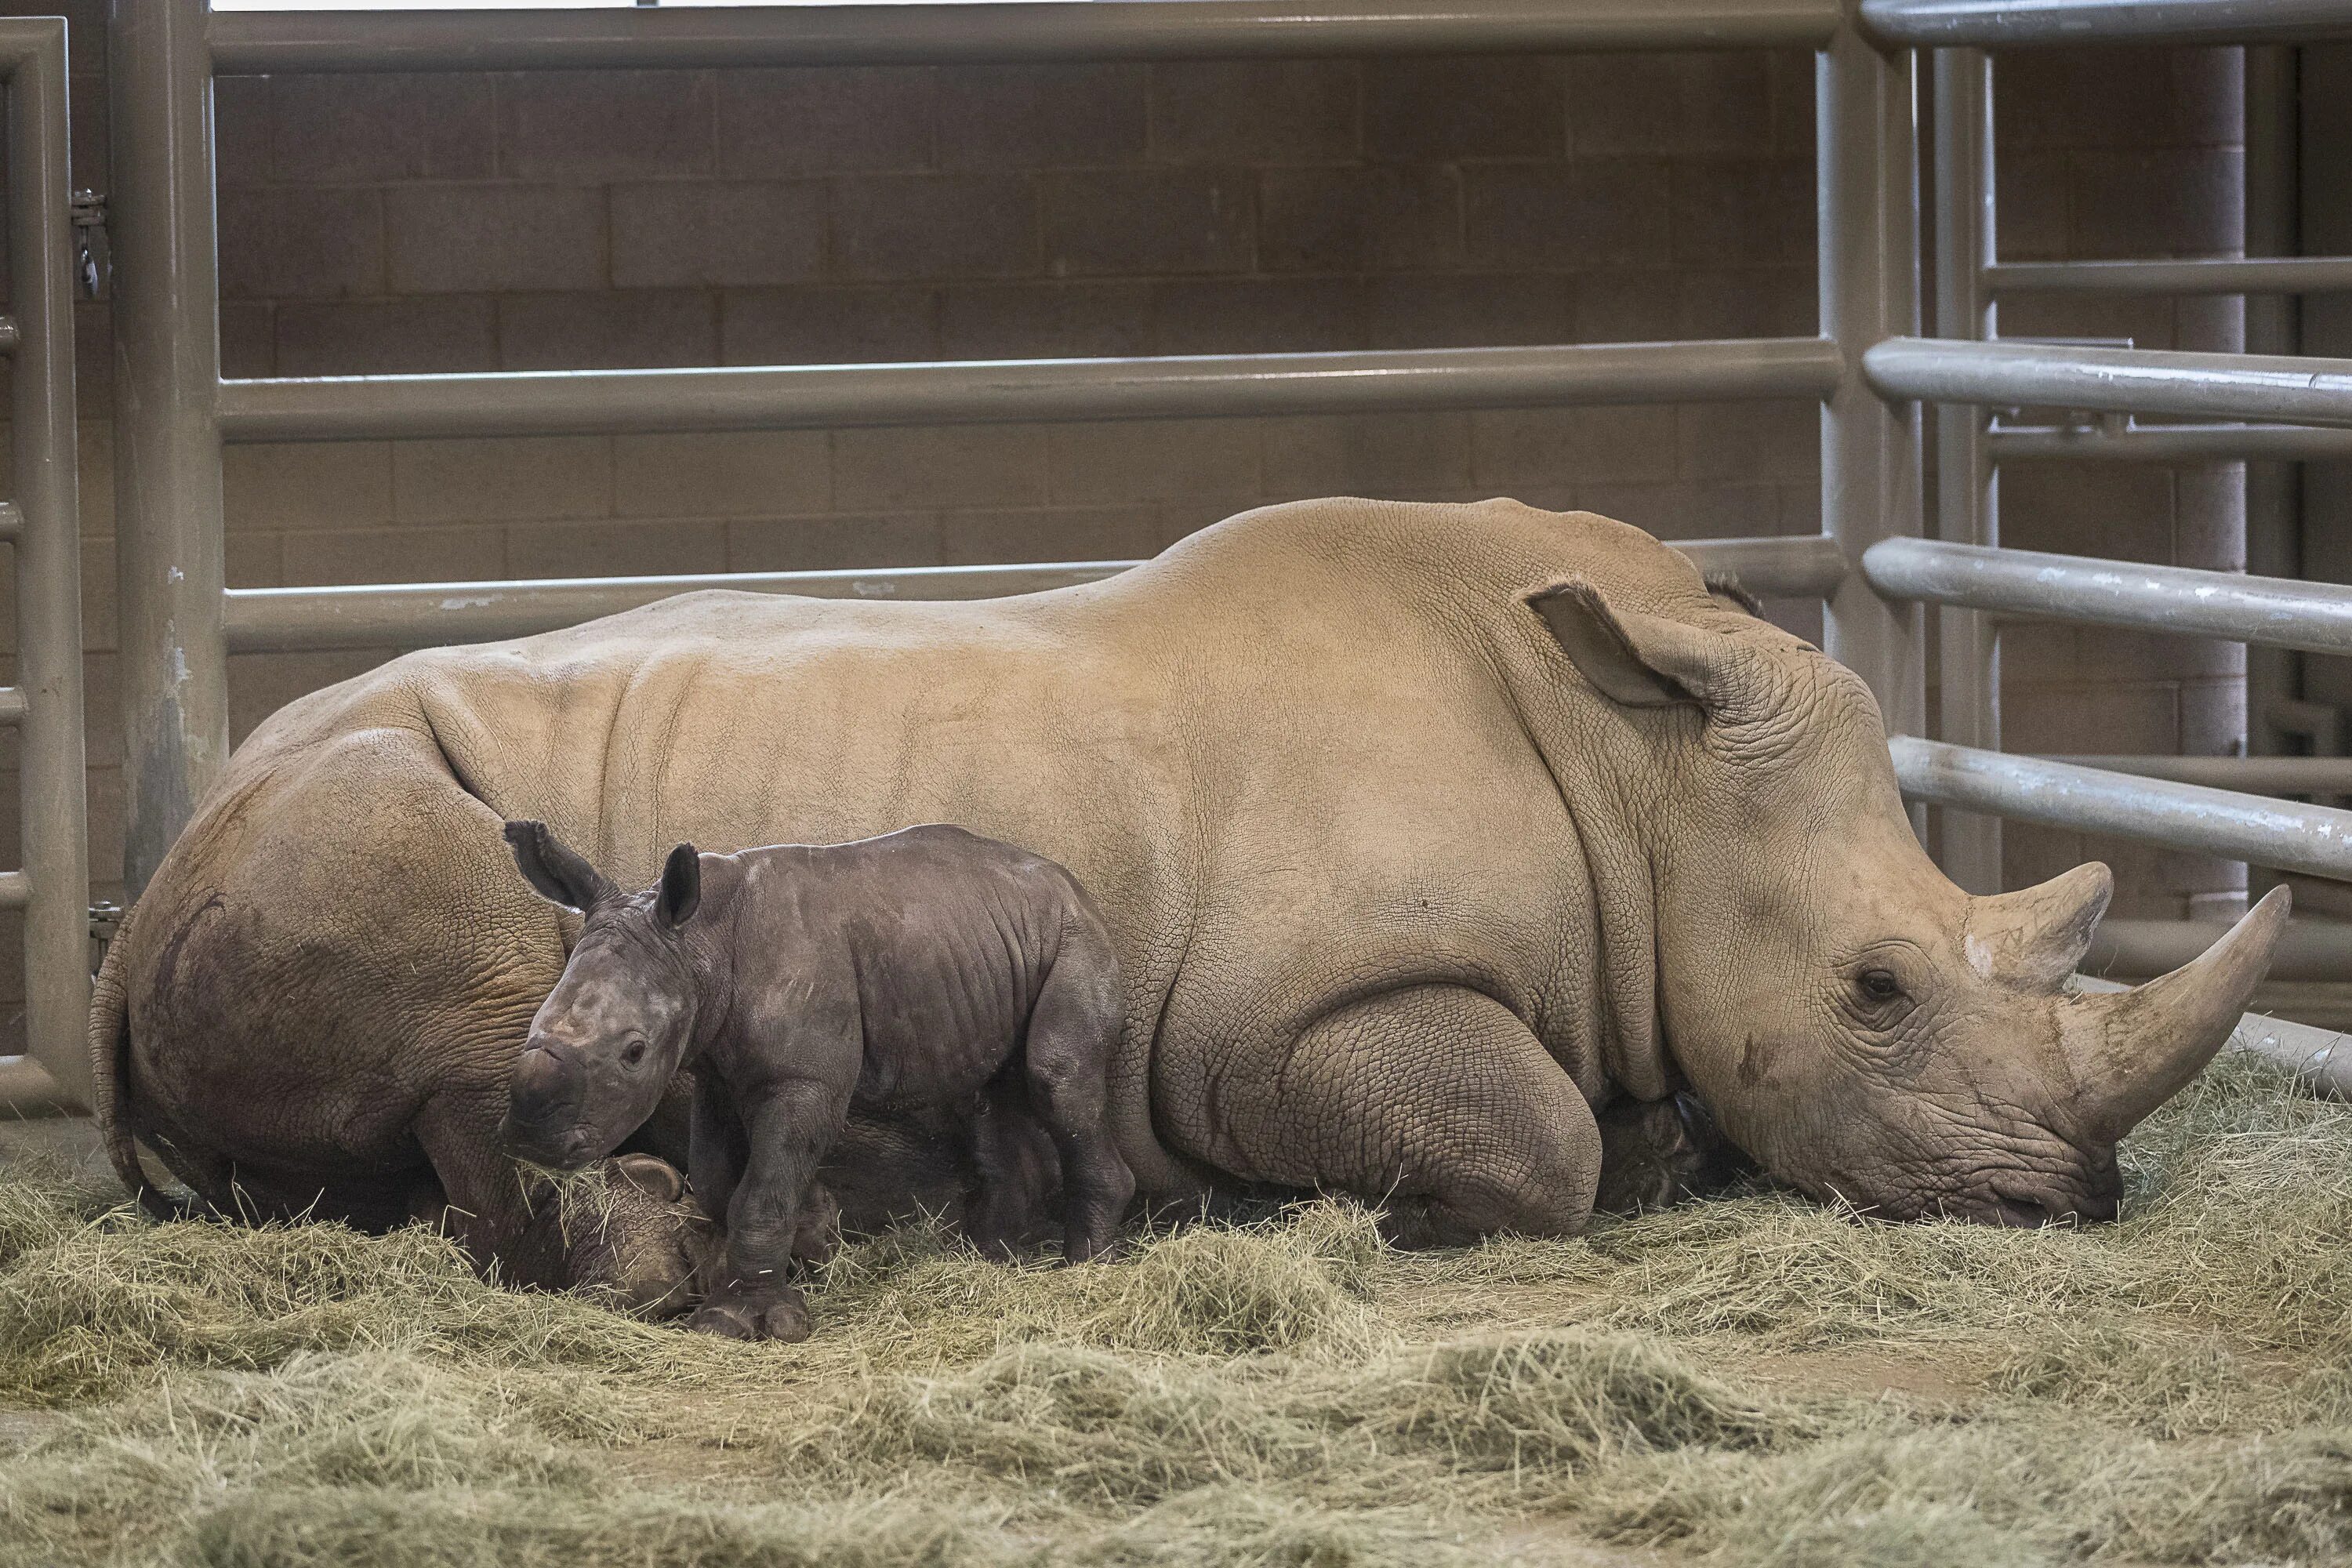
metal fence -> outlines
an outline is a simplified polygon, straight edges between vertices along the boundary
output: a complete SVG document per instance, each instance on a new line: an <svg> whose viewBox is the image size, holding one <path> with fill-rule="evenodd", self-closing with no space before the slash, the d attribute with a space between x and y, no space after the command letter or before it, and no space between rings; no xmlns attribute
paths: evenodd
<svg viewBox="0 0 2352 1568"><path fill-rule="evenodd" d="M0 348L11 356L13 500L0 503L0 539L13 547L16 581L15 685L0 688L0 721L16 725L19 735L21 869L0 871L0 906L23 910L27 1056L0 1061L0 1102L22 1110L86 1108L91 1078L84 1041L89 996L87 847L68 139L66 24L61 18L0 19L0 67L7 95L7 232L11 309L0 324Z"/></svg>
<svg viewBox="0 0 2352 1568"><path fill-rule="evenodd" d="M116 0L110 38L116 179L117 479L129 816L125 874L134 892L152 872L227 753L226 656L233 650L396 647L517 636L709 584L828 595L978 596L1097 578L1130 563L398 586L225 589L220 458L223 442L895 425L1803 397L1821 400L1822 535L1685 546L1760 592L1822 595L1829 651L1865 678L1885 709L1904 786L1917 800L2145 837L2247 860L2352 875L2344 814L2074 765L1998 756L1997 616L2024 615L2336 649L2351 616L2346 590L2168 569L2101 578L2102 564L1999 551L1989 486L1995 463L2020 451L2169 461L2168 454L2352 452L2352 363L2038 346L1993 341L1991 300L2013 290L2252 292L2346 288L2352 258L2011 266L1994 261L1988 48L2111 40L2230 42L2352 34L2347 0L1374 0L1337 11L1295 0L1023 0L1019 3L433 13L207 13L203 0ZM1091 60L1796 46L1816 50L1819 331L1804 338L1385 353L223 381L219 374L211 74ZM2194 427L1991 432L1981 414L1939 420L1942 540L1923 541L1916 403L2198 416ZM1938 337L1919 337L1915 74L1927 59L1936 72ZM1998 836L1990 819L1948 816L1946 855L1964 884L1998 885ZM1942 613L1944 741L1924 742L1924 602Z"/></svg>

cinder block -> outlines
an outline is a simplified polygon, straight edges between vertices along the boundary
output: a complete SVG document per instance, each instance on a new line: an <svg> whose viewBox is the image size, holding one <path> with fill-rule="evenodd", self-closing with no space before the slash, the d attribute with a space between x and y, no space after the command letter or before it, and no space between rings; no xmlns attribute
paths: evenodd
<svg viewBox="0 0 2352 1568"><path fill-rule="evenodd" d="M2065 684L2044 686L2003 679L2002 737L2005 750L2031 753L2169 753L2179 751L2177 684L2164 681L2126 682L2077 680Z"/></svg>
<svg viewBox="0 0 2352 1568"><path fill-rule="evenodd" d="M87 814L89 868L93 880L93 897L127 903L123 884L125 823L125 795L121 770L119 766L93 767L88 773Z"/></svg>
<svg viewBox="0 0 2352 1568"><path fill-rule="evenodd" d="M509 530L508 563L516 578L718 574L727 570L725 524L717 521L666 520L661 521L581 522L513 526Z"/></svg>
<svg viewBox="0 0 2352 1568"><path fill-rule="evenodd" d="M2174 347L2175 302L2168 299L2027 294L2000 302L2000 323L2002 336L2086 336L2125 338L2139 348Z"/></svg>
<svg viewBox="0 0 2352 1568"><path fill-rule="evenodd" d="M2168 563L2174 548L2172 480L2168 470L2131 464L2081 464L2060 460L2005 466L2001 477L2001 541L2009 547L2146 563Z"/></svg>
<svg viewBox="0 0 2352 1568"><path fill-rule="evenodd" d="M120 766L125 753L120 684L120 660L116 652L86 652L83 660L85 721L84 752L91 769Z"/></svg>
<svg viewBox="0 0 2352 1568"><path fill-rule="evenodd" d="M616 185L612 191L613 279L619 287L689 287L785 283L816 277L823 270L825 233L824 190L821 183L670 182Z"/></svg>
<svg viewBox="0 0 2352 1568"><path fill-rule="evenodd" d="M942 564L938 514L928 511L911 510L872 514L803 516L738 520L728 522L728 570L739 572L822 571Z"/></svg>
<svg viewBox="0 0 2352 1568"><path fill-rule="evenodd" d="M927 68L826 68L735 70L719 73L717 93L719 157L722 173L737 177L769 178L807 174L912 172L932 167L935 112L934 72Z"/></svg>
<svg viewBox="0 0 2352 1568"><path fill-rule="evenodd" d="M956 175L864 176L837 180L833 189L833 271L845 279L960 278L1034 274L1038 268L1039 239L1035 192L1026 175L971 174Z"/></svg>
<svg viewBox="0 0 2352 1568"><path fill-rule="evenodd" d="M1171 354L1306 352L1362 348L1369 340L1365 292L1360 283L1351 278L1169 280L1153 286L1156 352Z"/></svg>
<svg viewBox="0 0 2352 1568"><path fill-rule="evenodd" d="M253 588L283 585L282 535L275 533L238 533L226 536L224 555L226 586L232 588Z"/></svg>
<svg viewBox="0 0 2352 1568"><path fill-rule="evenodd" d="M1811 267L1677 269L1675 276L1679 290L1679 310L1675 336L1688 338L1718 338L1760 336L1811 336L1817 331L1820 319L1818 281Z"/></svg>
<svg viewBox="0 0 2352 1568"><path fill-rule="evenodd" d="M1652 266L1669 259L1671 233L1666 198L1670 165L1638 160L1606 160L1574 163L1476 166L1464 171L1467 252L1472 265L1502 268L1570 268Z"/></svg>
<svg viewBox="0 0 2352 1568"><path fill-rule="evenodd" d="M714 364L718 354L718 296L712 291L635 290L544 294L508 294L497 300L500 368L519 370L649 368Z"/></svg>
<svg viewBox="0 0 2352 1568"><path fill-rule="evenodd" d="M373 190L278 188L241 188L223 191L219 209L220 281L225 297L328 298L383 292L383 212Z"/></svg>
<svg viewBox="0 0 2352 1568"><path fill-rule="evenodd" d="M716 125L713 82L708 72L591 70L513 72L497 77L499 172L528 179L613 180L708 174L715 170Z"/></svg>
<svg viewBox="0 0 2352 1568"><path fill-rule="evenodd" d="M1048 500L1045 429L1038 426L995 426L896 429L851 429L834 432L835 506L849 511L876 511L901 508L967 508L1043 503Z"/></svg>
<svg viewBox="0 0 2352 1568"><path fill-rule="evenodd" d="M960 67L942 70L937 78L940 156L943 166L979 169L1097 167L1139 160L1145 151L1147 68L1129 64Z"/></svg>
<svg viewBox="0 0 2352 1568"><path fill-rule="evenodd" d="M268 301L222 301L219 314L222 374L226 378L265 377L274 374L274 306Z"/></svg>
<svg viewBox="0 0 2352 1568"><path fill-rule="evenodd" d="M1466 486L1472 481L1468 415L1448 413L1315 416L1265 421L1264 440L1265 492L1273 497L1299 498L1338 494L1409 496Z"/></svg>
<svg viewBox="0 0 2352 1568"><path fill-rule="evenodd" d="M469 73L341 73L320 76L287 75L272 79L275 178L292 183L358 183L488 178L496 172L491 77Z"/></svg>
<svg viewBox="0 0 2352 1568"><path fill-rule="evenodd" d="M908 287L825 287L785 289L729 289L721 298L720 344L723 363L755 365L917 362L938 358L938 302L929 289Z"/></svg>
<svg viewBox="0 0 2352 1568"><path fill-rule="evenodd" d="M1196 419L1076 425L1055 427L1050 435L1051 494L1058 503L1133 502L1201 497L1229 497L1237 507L1260 491L1260 421L1240 419Z"/></svg>
<svg viewBox="0 0 2352 1568"><path fill-rule="evenodd" d="M2068 155L2072 252L2077 256L2137 257L2225 254L2242 246L2242 153L2234 147L2160 151L2093 151Z"/></svg>
<svg viewBox="0 0 2352 1568"><path fill-rule="evenodd" d="M110 179L110 139L104 75L72 73L68 79L68 173L74 188L107 189Z"/></svg>
<svg viewBox="0 0 2352 1568"><path fill-rule="evenodd" d="M94 535L112 535L115 513L112 420L103 418L80 421L77 432L77 480L80 530L85 538Z"/></svg>
<svg viewBox="0 0 2352 1568"><path fill-rule="evenodd" d="M1251 181L1242 173L1188 170L1135 170L1046 175L1041 183L1046 268L1055 276L1102 274L1150 275L1240 272L1252 265L1253 214Z"/></svg>
<svg viewBox="0 0 2352 1568"><path fill-rule="evenodd" d="M1651 267L1630 270L1600 270L1580 273L1575 279L1573 340L1580 342L1628 342L1668 340L1685 336L1682 274L1673 269Z"/></svg>
<svg viewBox="0 0 2352 1568"><path fill-rule="evenodd" d="M1357 168L1271 169L1261 174L1258 257L1263 270L1334 272L1434 269L1458 266L1463 258L1463 198L1461 180L1449 167L1375 166Z"/></svg>
<svg viewBox="0 0 2352 1568"><path fill-rule="evenodd" d="M226 446L223 452L223 500L226 527L232 533L351 530L388 525L394 519L392 444L381 442L328 442Z"/></svg>
<svg viewBox="0 0 2352 1568"><path fill-rule="evenodd" d="M1604 406L1489 411L1472 415L1473 474L1477 484L1523 488L1538 485L1579 488L1598 483L1666 484L1676 479L1676 419L1672 405L1654 406Z"/></svg>
<svg viewBox="0 0 2352 1568"><path fill-rule="evenodd" d="M214 83L214 135L215 178L222 188L265 184L274 178L271 156L272 81L267 77L216 77ZM86 106L79 100L84 83L69 82L73 138L79 142L89 123L91 134L104 134L107 108L103 76L91 79L94 101Z"/></svg>
<svg viewBox="0 0 2352 1568"><path fill-rule="evenodd" d="M1052 357L1122 357L1150 353L1153 335L1151 285L1139 281L1057 282L946 285L939 295L940 353L949 360Z"/></svg>
<svg viewBox="0 0 2352 1568"><path fill-rule="evenodd" d="M385 195L391 289L399 293L599 289L606 283L606 195L594 186L487 184L393 187Z"/></svg>
<svg viewBox="0 0 2352 1568"><path fill-rule="evenodd" d="M117 605L117 554L113 539L84 539L80 549L81 561L82 641L86 655L118 650L120 642ZM13 618L9 633L13 641ZM13 605L13 591L8 601Z"/></svg>
<svg viewBox="0 0 2352 1568"><path fill-rule="evenodd" d="M758 432L619 436L614 442L614 511L622 517L735 518L824 511L831 501L829 438L823 431L763 431Z"/></svg>
<svg viewBox="0 0 2352 1568"><path fill-rule="evenodd" d="M2068 254L2071 235L2069 160L2065 153L2010 153L2004 149L2000 158L1998 217L2002 259L2034 260L2063 258Z"/></svg>
<svg viewBox="0 0 2352 1568"><path fill-rule="evenodd" d="M1672 176L1674 256L1678 263L1693 266L1720 266L1727 262L1770 266L1803 265L1813 258L1814 172L1811 163L1775 161L1695 161L1675 163Z"/></svg>
<svg viewBox="0 0 2352 1568"><path fill-rule="evenodd" d="M1360 65L1351 60L1163 62L1150 68L1150 150L1155 160L1270 165L1352 161L1360 150Z"/></svg>
<svg viewBox="0 0 2352 1568"><path fill-rule="evenodd" d="M605 516L610 512L612 484L610 440L601 437L403 441L393 446L394 513L404 522L432 523Z"/></svg>
<svg viewBox="0 0 2352 1568"><path fill-rule="evenodd" d="M2063 669L2045 672L2053 677L2095 678L2102 672L2126 672L2136 679L2224 682L2243 681L2246 652L2242 644L2190 637L2170 636L2085 626L2080 630L2075 662ZM2003 672L2010 668L2008 644L2013 633L2003 631ZM2231 734L2243 733L2242 721Z"/></svg>
<svg viewBox="0 0 2352 1568"><path fill-rule="evenodd" d="M1417 161L1558 157L1566 153L1559 62L1553 57L1522 54L1510 56L1389 58L1369 60L1363 68L1363 124L1367 155L1374 159Z"/></svg>
<svg viewBox="0 0 2352 1568"><path fill-rule="evenodd" d="M1817 401L1685 404L1677 408L1681 476L1695 481L1801 479L1818 475L1820 448L1820 406Z"/></svg>
<svg viewBox="0 0 2352 1568"><path fill-rule="evenodd" d="M1780 507L1775 487L1760 484L1675 484L1583 483L1577 488L1579 507L1639 527L1661 539L1675 540L1753 536L1772 533Z"/></svg>
<svg viewBox="0 0 2352 1568"><path fill-rule="evenodd" d="M1575 285L1573 279L1555 274L1480 274L1388 277L1371 279L1366 285L1369 347L1406 348L1558 343L1572 341L1575 331Z"/></svg>
<svg viewBox="0 0 2352 1568"><path fill-rule="evenodd" d="M1082 507L1075 508L949 511L941 521L942 556L946 564L968 564L1140 559L1156 553L1163 542L1159 510L1151 507Z"/></svg>
<svg viewBox="0 0 2352 1568"><path fill-rule="evenodd" d="M1773 131L1769 59L1756 51L1707 51L1667 54L1595 54L1567 57L1563 61L1569 145L1578 158L1635 156L1690 158L1755 154L1769 145ZM1809 71L1805 85L1810 104L1811 84Z"/></svg>
<svg viewBox="0 0 2352 1568"><path fill-rule="evenodd" d="M286 535L283 554L284 579L289 586L382 583L433 583L497 581L507 577L505 526L493 524L466 528L322 531Z"/></svg>
<svg viewBox="0 0 2352 1568"><path fill-rule="evenodd" d="M2232 48L2117 48L2006 52L1994 74L1995 120L2003 146L2027 150L2225 146L2241 144L2243 134L2243 76Z"/></svg>
<svg viewBox="0 0 2352 1568"><path fill-rule="evenodd" d="M275 362L278 374L293 376L485 371L499 368L492 300L482 296L384 300L321 304L289 301L274 310Z"/></svg>

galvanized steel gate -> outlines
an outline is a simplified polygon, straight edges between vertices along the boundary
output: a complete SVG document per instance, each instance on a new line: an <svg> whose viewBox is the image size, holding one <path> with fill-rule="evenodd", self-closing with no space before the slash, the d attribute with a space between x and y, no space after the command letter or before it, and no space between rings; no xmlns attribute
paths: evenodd
<svg viewBox="0 0 2352 1568"><path fill-rule="evenodd" d="M232 651L412 647L542 631L699 585L860 595L982 596L1096 578L1132 563L264 590L223 586L222 443L1421 410L1811 396L1821 399L1823 535L1684 545L1761 595L1821 595L1830 652L1866 678L1886 713L1898 774L1915 800L2143 837L2270 865L2352 879L2352 814L1998 753L1992 618L2023 615L2352 651L2352 590L2030 554L1994 547L1985 482L2006 447L2103 453L2121 442L2221 454L2341 452L2352 446L2352 362L2071 348L1989 342L1987 300L2011 287L2252 293L2352 287L2352 258L2012 266L1992 260L1986 50L2097 41L2234 43L2352 36L2352 0L1375 0L1334 10L1298 0L1022 0L1018 3L428 13L207 13L203 0L115 0L110 44L116 162L118 508L130 808L127 879L142 886L226 758L226 659ZM1820 326L1816 336L1714 342L1108 360L230 380L220 378L209 85L213 74L1079 60L1794 47L1816 50ZM1939 338L1918 336L1915 76L1925 58L1938 78ZM1991 432L1981 409L2036 405L2215 420L2187 431ZM1940 421L1942 539L1923 539L1916 402L1971 409ZM1926 715L1921 602L1947 605L1943 703L1949 742L1914 738ZM1954 816L1948 857L1965 883L1998 880L1998 838Z"/></svg>

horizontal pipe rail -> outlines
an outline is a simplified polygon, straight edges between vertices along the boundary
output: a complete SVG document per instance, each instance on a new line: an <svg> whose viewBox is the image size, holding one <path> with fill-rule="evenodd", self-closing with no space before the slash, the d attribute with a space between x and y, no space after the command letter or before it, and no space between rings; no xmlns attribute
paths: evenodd
<svg viewBox="0 0 2352 1568"><path fill-rule="evenodd" d="M2229 931L2228 921L2108 919L2099 923L2081 968L2088 973L2147 978L2168 973L2194 960ZM2294 921L2285 927L2274 949L2267 978L2278 981L2352 982L2352 923Z"/></svg>
<svg viewBox="0 0 2352 1568"><path fill-rule="evenodd" d="M2315 1094L2343 1100L2352 1100L2352 1037L2305 1024L2258 1014L2242 1015L2223 1048L2260 1056L2289 1070ZM2079 972L2069 982L2075 991L2093 994L2126 992L2134 987Z"/></svg>
<svg viewBox="0 0 2352 1568"><path fill-rule="evenodd" d="M1135 561L545 580L228 590L224 606L228 645L235 653L410 648L509 638L554 630L686 593L715 589L856 599L953 600L1000 597L1100 581L1141 563ZM1836 542L1815 536L1683 542L1675 546L1705 573L1734 577L1745 590L1764 597L1823 596L1847 574Z"/></svg>
<svg viewBox="0 0 2352 1568"><path fill-rule="evenodd" d="M1981 274L1985 286L1997 295L2030 293L2078 293L2149 295L2308 294L2352 291L2352 257L2266 258L2006 263L1985 267Z"/></svg>
<svg viewBox="0 0 2352 1568"><path fill-rule="evenodd" d="M2240 757L2156 755L2082 754L2043 756L2042 760L2147 777L2264 795L2352 795L2352 757L2252 755Z"/></svg>
<svg viewBox="0 0 2352 1568"><path fill-rule="evenodd" d="M242 442L759 429L1311 414L1822 396L1837 384L1839 354L1821 339L1786 339L1276 354L583 372L541 372L223 381L218 403L223 439Z"/></svg>
<svg viewBox="0 0 2352 1568"><path fill-rule="evenodd" d="M1912 539L1893 539L1874 543L1863 555L1862 571L1874 588L1891 597L2072 623L2208 637L2324 653L2352 653L2352 586Z"/></svg>
<svg viewBox="0 0 2352 1568"><path fill-rule="evenodd" d="M2052 458L2168 463L2206 460L2325 460L2352 457L2352 428L2277 425L2215 425L2168 426L2138 426L2113 432L2093 426L1998 426L1989 432L1989 449L1996 462Z"/></svg>
<svg viewBox="0 0 2352 1568"><path fill-rule="evenodd" d="M1975 47L1988 48L2109 43L2239 44L2312 41L2352 34L2352 18L2340 0L1861 0L1863 27L1886 44L1923 47Z"/></svg>
<svg viewBox="0 0 2352 1568"><path fill-rule="evenodd" d="M1090 61L1439 53L1821 47L1841 21L1836 0L1360 0L1337 6L1303 0L1030 0L1024 3L656 7L574 10L215 12L209 24L214 68L220 73L635 68Z"/></svg>
<svg viewBox="0 0 2352 1568"><path fill-rule="evenodd" d="M1898 735L1888 743L1903 795L1913 800L2070 829L2118 837L2336 879L2352 880L2352 813L2316 805L2285 804L2238 793L2144 778Z"/></svg>
<svg viewBox="0 0 2352 1568"><path fill-rule="evenodd" d="M1865 374L1879 393L1889 397L1998 406L2046 405L2097 411L2352 426L2352 360L2106 348L1896 337L1875 344L1864 353Z"/></svg>

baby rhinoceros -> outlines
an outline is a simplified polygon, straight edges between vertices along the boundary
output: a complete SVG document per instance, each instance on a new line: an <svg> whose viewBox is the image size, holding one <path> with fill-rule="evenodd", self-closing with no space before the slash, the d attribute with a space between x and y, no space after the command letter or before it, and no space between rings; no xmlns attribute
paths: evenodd
<svg viewBox="0 0 2352 1568"><path fill-rule="evenodd" d="M992 1184L1018 1184L992 1153L1033 1142L1040 1123L1060 1157L1067 1259L1087 1260L1110 1247L1135 1184L1107 1128L1107 1078L1123 1023L1118 973L1105 922L1074 876L1055 863L952 826L929 825L842 846L776 846L720 856L677 845L655 887L631 894L616 888L537 821L505 825L520 870L538 893L586 917L563 973L536 1015L513 1075L503 1139L511 1154L566 1168L603 1157L645 1121L682 1065L695 1075L688 1173L706 1209L725 1226L717 1282L688 1327L734 1337L799 1340L810 1331L805 1303L789 1271L817 1173L852 1109L947 1129L978 1166L977 1212L990 1214Z"/></svg>

